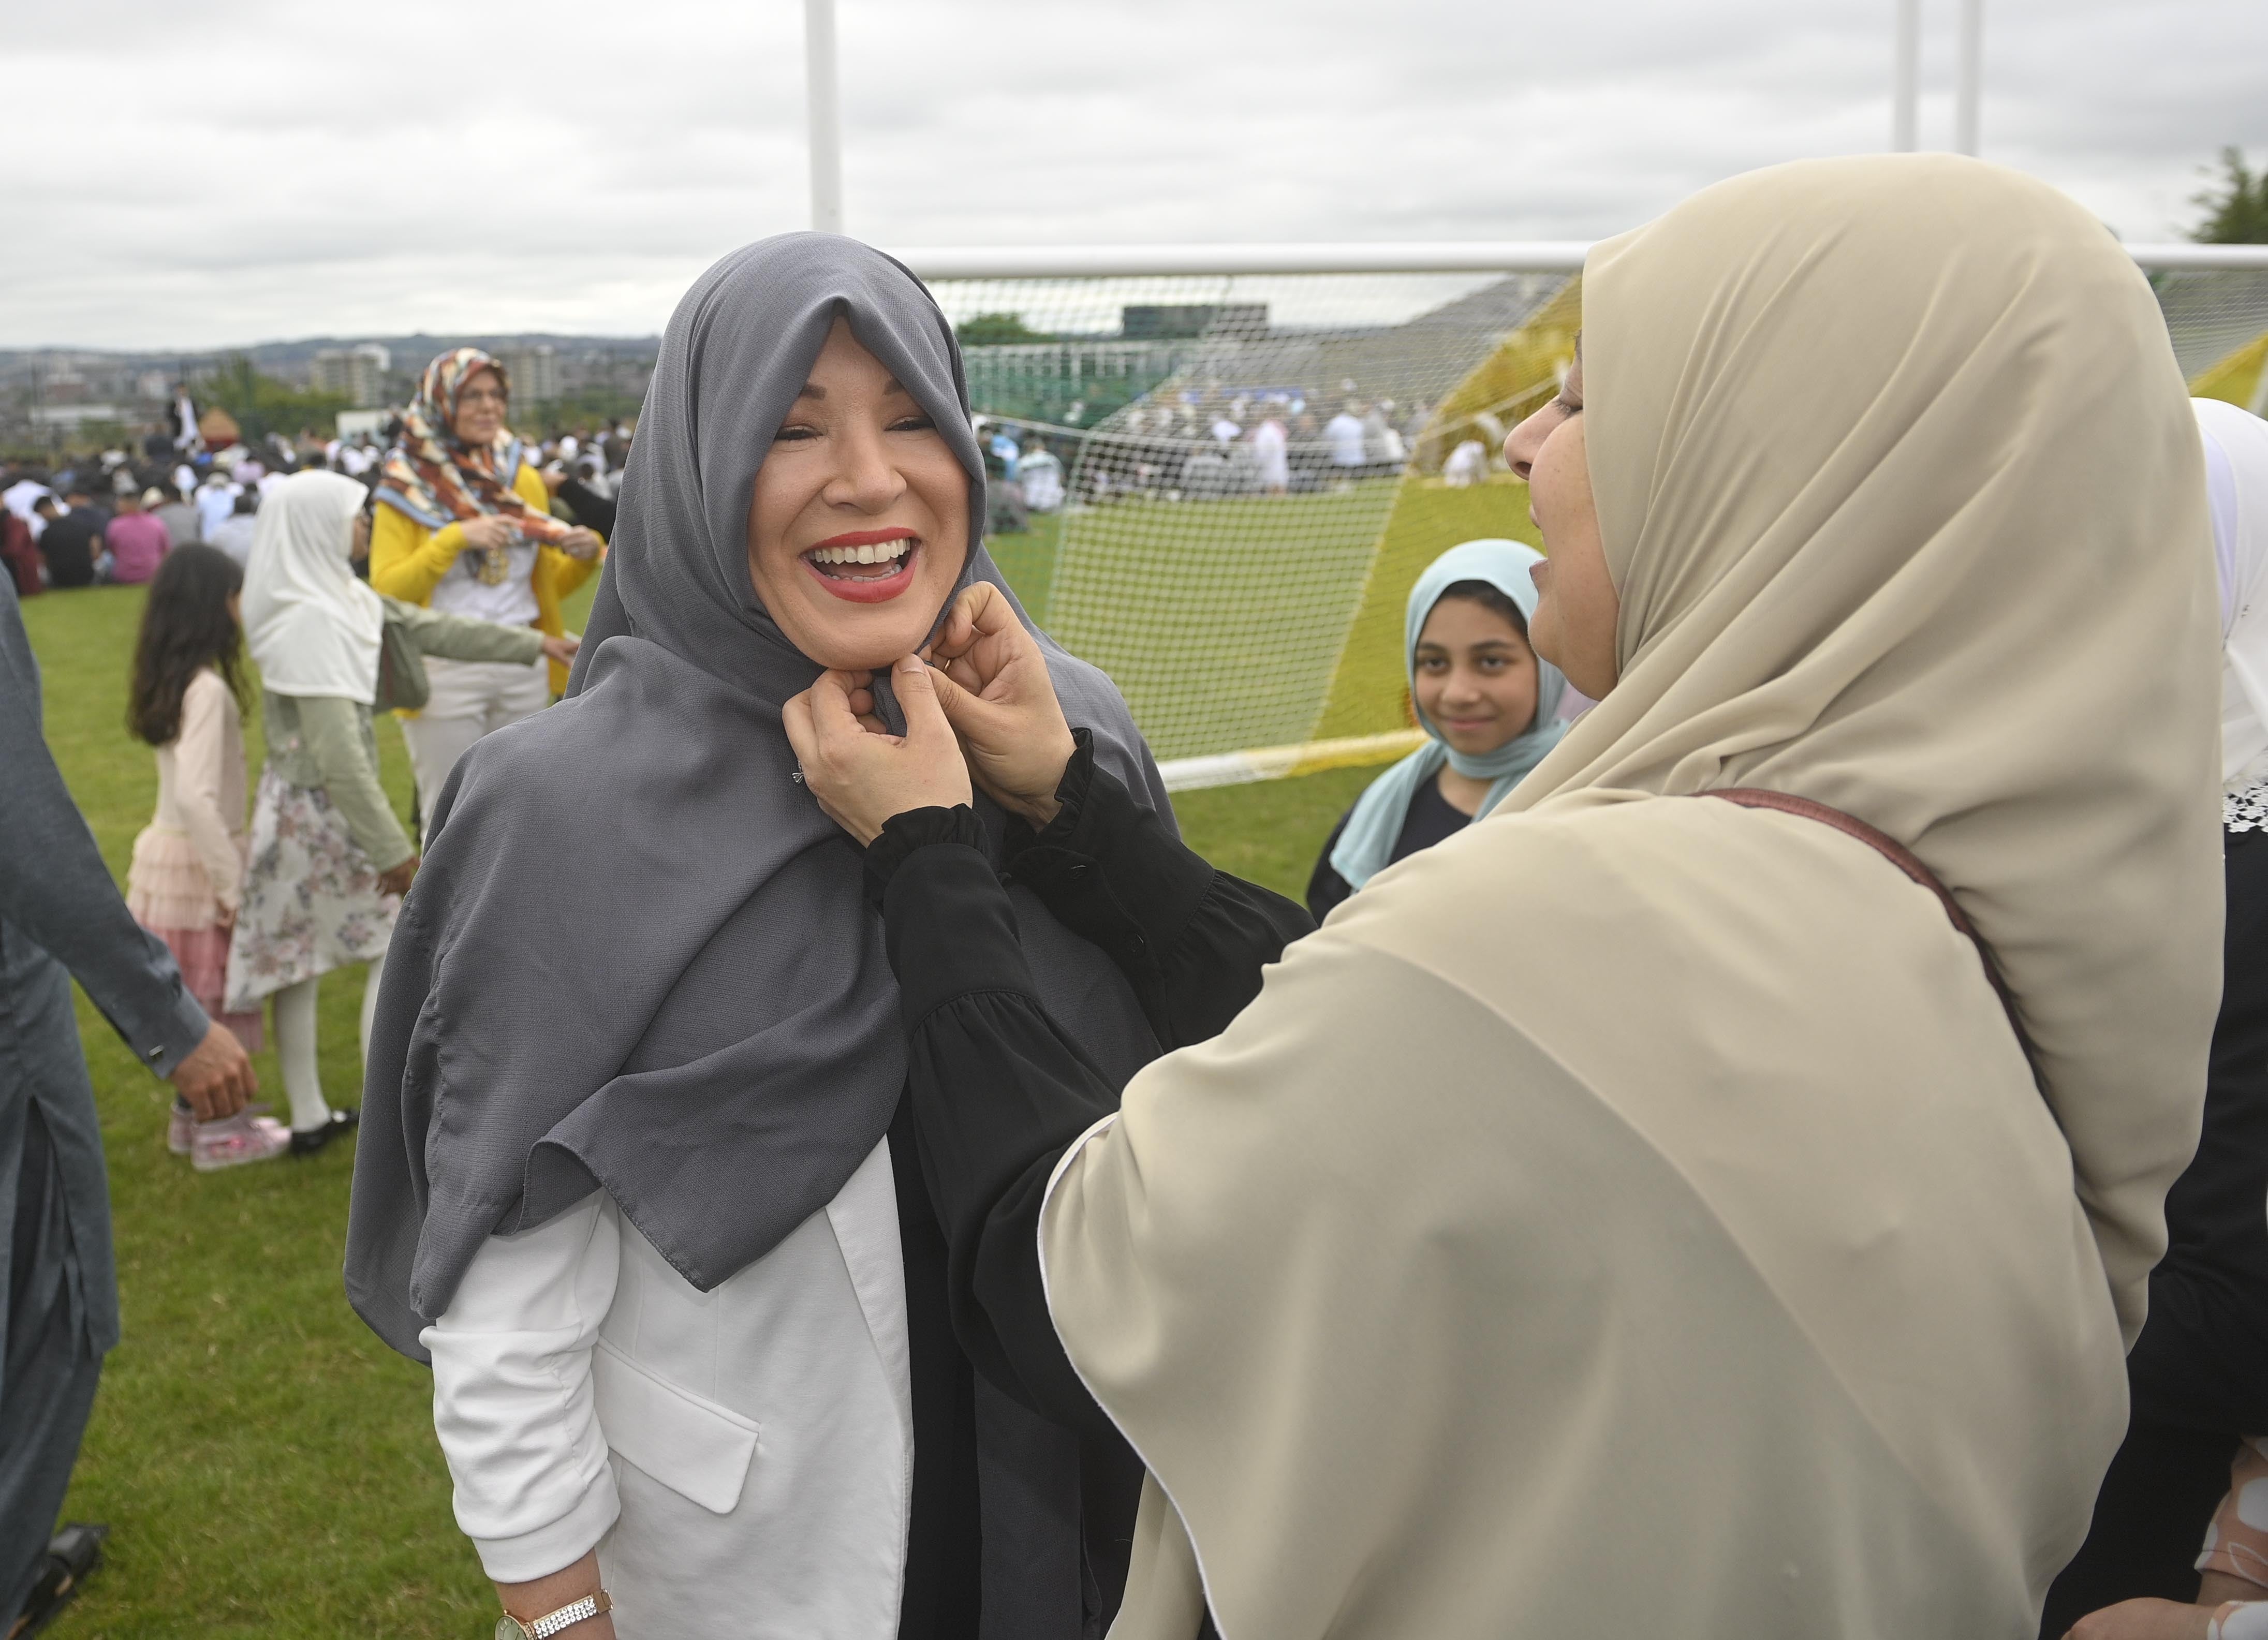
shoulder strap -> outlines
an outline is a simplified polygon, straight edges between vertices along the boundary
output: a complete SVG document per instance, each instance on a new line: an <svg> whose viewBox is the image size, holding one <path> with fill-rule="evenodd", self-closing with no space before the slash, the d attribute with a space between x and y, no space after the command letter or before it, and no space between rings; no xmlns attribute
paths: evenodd
<svg viewBox="0 0 2268 1640"><path fill-rule="evenodd" d="M1936 897L1955 929L1972 944L2021 1048L2037 1077L2038 1057L1991 948L1943 884L1916 855L1897 841L1856 817L1813 799L1762 788L1727 788L1690 794L1729 801L1742 807L1771 810L1800 816L1826 825L1867 845Z"/></svg>

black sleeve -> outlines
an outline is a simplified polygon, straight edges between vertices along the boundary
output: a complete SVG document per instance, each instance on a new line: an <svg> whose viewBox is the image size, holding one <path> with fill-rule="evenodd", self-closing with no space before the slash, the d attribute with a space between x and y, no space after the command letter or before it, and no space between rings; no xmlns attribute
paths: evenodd
<svg viewBox="0 0 2268 1640"><path fill-rule="evenodd" d="M908 1081L926 1183L947 1242L950 1301L955 1335L979 1372L1038 1413L1086 1435L1117 1438L1073 1371L1048 1313L1037 1258L1038 1221L1047 1182L1058 1159L1081 1133L1117 1107L1117 1094L1055 1027L1039 1004L1007 894L982 850L983 834L972 809L921 810L893 818L867 852L867 894L883 911L887 955L897 977L909 1041Z"/></svg>
<svg viewBox="0 0 2268 1640"><path fill-rule="evenodd" d="M1337 822L1322 846L1305 894L1308 912L1317 925L1338 905L1351 896L1353 889L1331 864L1331 856L1353 813L1351 805Z"/></svg>
<svg viewBox="0 0 2268 1640"><path fill-rule="evenodd" d="M1109 955L1129 980L1160 1044L1168 1049L1207 1040L1219 1032L1258 993L1262 969L1315 924L1298 903L1216 869L1181 842L1159 816L1138 805L1117 777L1094 764L1091 734L1077 730L1077 747L1058 788L1059 814L1038 834L1012 827L1008 871L1035 891L1059 921Z"/></svg>
<svg viewBox="0 0 2268 1640"><path fill-rule="evenodd" d="M601 496L578 479L571 479L561 485L558 495L567 502L578 523L593 529L610 541L615 533L617 513L617 502Z"/></svg>

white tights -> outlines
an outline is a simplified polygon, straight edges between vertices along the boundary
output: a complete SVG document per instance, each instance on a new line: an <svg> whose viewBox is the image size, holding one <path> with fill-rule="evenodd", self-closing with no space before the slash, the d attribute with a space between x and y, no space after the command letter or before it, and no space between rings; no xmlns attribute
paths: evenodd
<svg viewBox="0 0 2268 1640"><path fill-rule="evenodd" d="M320 978L311 978L278 990L273 996L273 1019L276 1048L294 1130L306 1131L321 1128L330 1121L331 1113L321 1091L317 1048L317 1001ZM361 1048L366 1063L372 1022L382 974L383 955L369 963L360 1011Z"/></svg>

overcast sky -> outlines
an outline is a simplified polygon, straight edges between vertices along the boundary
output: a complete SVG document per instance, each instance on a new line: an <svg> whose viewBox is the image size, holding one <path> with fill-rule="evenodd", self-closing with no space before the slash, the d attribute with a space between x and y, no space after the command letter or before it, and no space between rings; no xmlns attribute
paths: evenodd
<svg viewBox="0 0 2268 1640"><path fill-rule="evenodd" d="M445 331L653 333L700 268L735 244L807 223L800 0L558 0L512 7L426 0L325 7L232 0L15 0L6 22L11 164L0 181L0 345L210 346L308 335ZM1712 180L1775 161L1887 144L1892 0L839 0L849 231L884 246L1099 241L1588 238L1634 225ZM2064 187L2130 239L2173 238L2191 221L2199 167L2232 142L2268 163L2268 4L2260 0L1988 0L1984 153ZM1949 145L1955 0L1926 3L1924 145Z"/></svg>

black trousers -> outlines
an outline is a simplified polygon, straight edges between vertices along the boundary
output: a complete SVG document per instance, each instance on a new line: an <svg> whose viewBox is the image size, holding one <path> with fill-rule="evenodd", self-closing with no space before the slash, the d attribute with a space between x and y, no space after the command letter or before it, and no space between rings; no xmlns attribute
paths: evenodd
<svg viewBox="0 0 2268 1640"><path fill-rule="evenodd" d="M7 1261L6 1342L0 1386L0 1634L12 1622L40 1571L92 1404L101 1364L70 1276L62 1184L44 1121L35 1104L28 1112Z"/></svg>
<svg viewBox="0 0 2268 1640"><path fill-rule="evenodd" d="M2228 833L2224 995L2213 1039L2199 1150L2167 1198L2169 1250L2151 1277L2149 1317L2129 1359L2131 1427L2098 1495L2089 1536L2051 1590L2043 1618L2043 1640L2057 1640L2083 1614L2124 1600L2147 1596L2185 1601L2196 1598L2203 1533L2228 1483L2229 1467L2240 1437L2268 1433L2268 832Z"/></svg>

